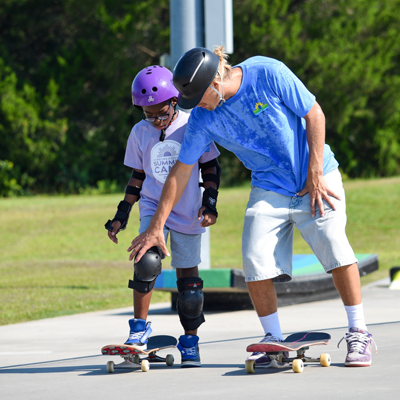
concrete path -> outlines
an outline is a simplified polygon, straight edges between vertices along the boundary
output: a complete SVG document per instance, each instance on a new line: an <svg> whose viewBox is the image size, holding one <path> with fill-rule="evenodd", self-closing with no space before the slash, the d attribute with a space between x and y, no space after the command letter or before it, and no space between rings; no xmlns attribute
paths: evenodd
<svg viewBox="0 0 400 400"><path fill-rule="evenodd" d="M323 352L329 352L332 358L332 367L324 368L316 364L307 365L302 374L294 374L291 369L277 370L258 370L253 374L246 374L244 367L246 345L258 341L264 334L254 311L207 313L205 323L200 329L200 347L202 368L180 369L180 355L178 349L169 349L175 358L175 365L171 367L161 364L152 364L149 372L116 370L113 375L106 372L107 360L122 361L119 357L103 356L99 352L103 345L111 343L123 343L128 334L128 320L132 314L129 308L48 319L0 327L0 398L17 400L54 399L58 400L135 398L148 399L239 399L257 397L282 399L298 397L316 399L372 399L400 397L400 359L396 342L400 335L400 291L388 291L388 279L363 288L363 298L367 322L378 346L378 356L374 355L372 367L366 368L343 368L346 349L345 341L338 350L336 345L346 331L346 314L339 299L283 307L279 310L282 328L284 335L302 330L320 330L332 334L332 340L327 346L310 348L309 352L316 356ZM171 311L169 303L152 306L149 318L152 322L153 334L170 334L177 337L182 334L178 316Z"/></svg>

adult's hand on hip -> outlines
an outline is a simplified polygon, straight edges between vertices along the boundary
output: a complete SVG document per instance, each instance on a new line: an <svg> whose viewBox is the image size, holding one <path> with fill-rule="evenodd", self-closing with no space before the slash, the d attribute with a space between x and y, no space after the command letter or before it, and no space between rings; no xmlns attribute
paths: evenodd
<svg viewBox="0 0 400 400"><path fill-rule="evenodd" d="M336 209L333 201L330 195L338 200L341 200L339 196L334 191L330 190L326 182L325 178L321 175L316 175L312 176L308 175L305 187L301 191L297 193L297 196L301 197L308 193L309 193L310 197L310 204L311 214L314 218L316 214L316 206L319 210L322 218L325 214L323 201L324 199L333 210Z"/></svg>

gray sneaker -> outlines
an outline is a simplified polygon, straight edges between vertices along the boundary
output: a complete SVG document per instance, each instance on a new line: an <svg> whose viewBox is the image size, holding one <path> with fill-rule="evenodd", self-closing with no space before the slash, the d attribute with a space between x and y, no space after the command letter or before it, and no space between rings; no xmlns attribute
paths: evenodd
<svg viewBox="0 0 400 400"><path fill-rule="evenodd" d="M256 367L267 368L282 368L288 365L283 362L282 358L289 358L289 353L284 351L282 356L273 357L273 359L269 356L268 356L263 352L254 352L248 357L247 357L246 361L250 360L254 360ZM272 333L267 333L264 337L259 343L276 342L281 342L282 340L278 337L271 334Z"/></svg>
<svg viewBox="0 0 400 400"><path fill-rule="evenodd" d="M339 341L337 346L338 348L343 339L345 339L347 343L347 348L348 352L345 361L345 367L365 367L371 365L371 358L372 342L375 346L376 353L377 355L377 347L375 342L372 337L372 334L354 327Z"/></svg>

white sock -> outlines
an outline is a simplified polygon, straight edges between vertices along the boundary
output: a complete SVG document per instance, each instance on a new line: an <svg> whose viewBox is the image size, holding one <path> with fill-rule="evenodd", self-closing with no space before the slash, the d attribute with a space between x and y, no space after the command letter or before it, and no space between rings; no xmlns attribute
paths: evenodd
<svg viewBox="0 0 400 400"><path fill-rule="evenodd" d="M364 318L363 306L363 302L359 304L354 306L344 306L347 314L348 322L348 329L355 327L356 328L367 331L367 329Z"/></svg>
<svg viewBox="0 0 400 400"><path fill-rule="evenodd" d="M261 323L263 327L265 334L270 333L274 336L276 336L283 340L278 314L278 312L263 317L259 317Z"/></svg>

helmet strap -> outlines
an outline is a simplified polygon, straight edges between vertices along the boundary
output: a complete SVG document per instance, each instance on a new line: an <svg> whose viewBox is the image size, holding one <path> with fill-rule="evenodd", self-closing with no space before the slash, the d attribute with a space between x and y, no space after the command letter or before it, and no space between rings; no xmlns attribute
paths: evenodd
<svg viewBox="0 0 400 400"><path fill-rule="evenodd" d="M176 105L174 105L173 108L174 112L171 118L171 120L170 122L166 128L161 130L161 132L159 140L162 142L165 140L166 133L166 129L172 124L172 120L173 120L175 116L178 112L176 109Z"/></svg>
<svg viewBox="0 0 400 400"><path fill-rule="evenodd" d="M217 103L217 107L219 107L224 104L226 100L224 98L224 89L222 77L219 71L217 71L220 76L221 80L222 94L215 88L210 84L211 89L215 91L219 97L220 99L218 105Z"/></svg>
<svg viewBox="0 0 400 400"><path fill-rule="evenodd" d="M166 133L166 129L162 129L161 132L159 140L162 142L165 140Z"/></svg>

